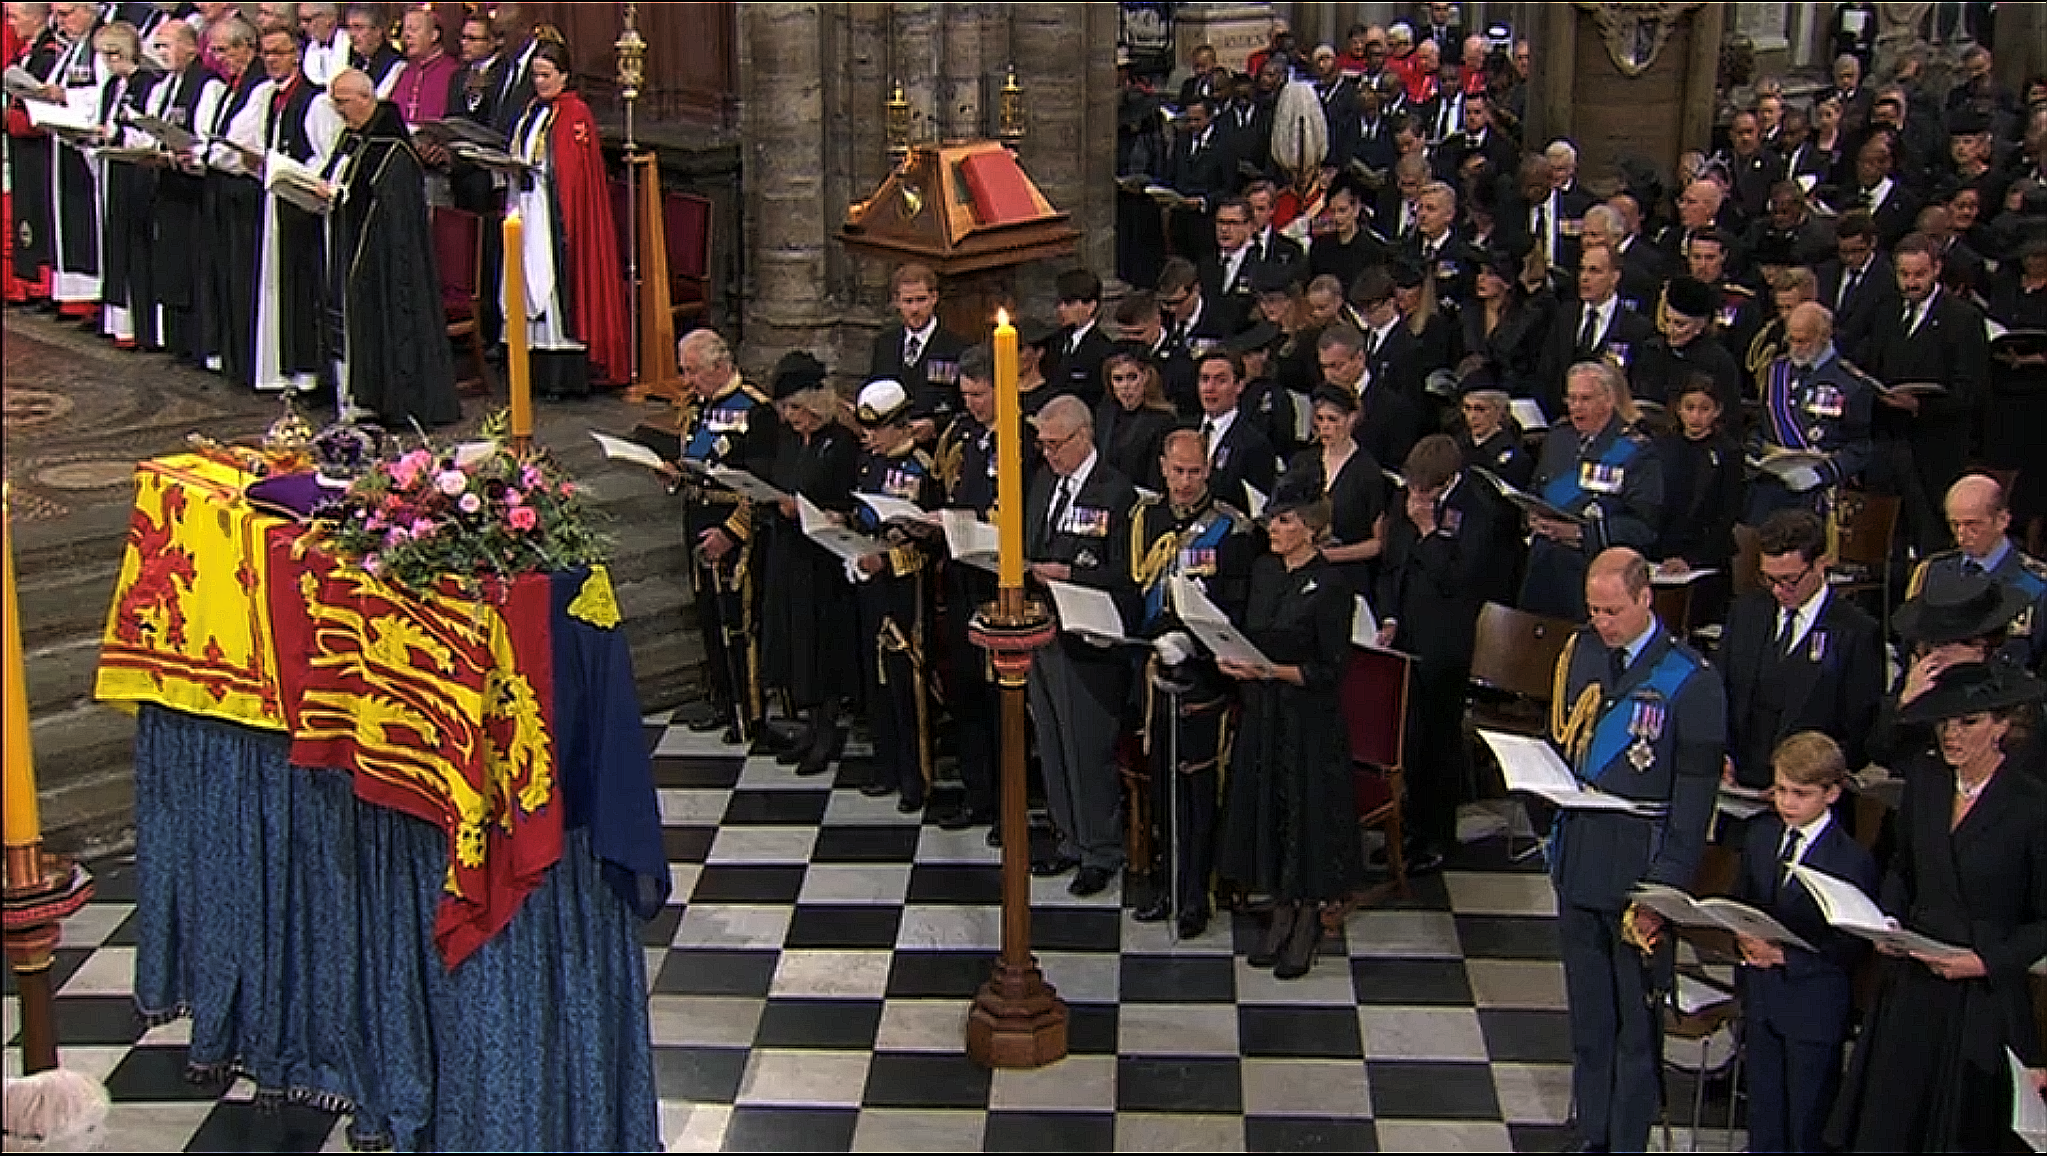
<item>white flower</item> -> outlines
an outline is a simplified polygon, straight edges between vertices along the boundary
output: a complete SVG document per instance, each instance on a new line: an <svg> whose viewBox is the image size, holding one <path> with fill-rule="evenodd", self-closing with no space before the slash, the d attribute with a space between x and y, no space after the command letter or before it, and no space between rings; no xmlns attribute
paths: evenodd
<svg viewBox="0 0 2047 1156"><path fill-rule="evenodd" d="M463 493L468 485L468 476L460 470L449 470L441 473L435 479L437 488L444 494L452 497Z"/></svg>

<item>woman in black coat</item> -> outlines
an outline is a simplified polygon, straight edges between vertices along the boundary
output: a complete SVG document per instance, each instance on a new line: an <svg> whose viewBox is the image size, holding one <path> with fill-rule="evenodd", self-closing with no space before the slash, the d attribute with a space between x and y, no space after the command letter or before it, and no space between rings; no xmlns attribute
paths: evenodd
<svg viewBox="0 0 2047 1156"><path fill-rule="evenodd" d="M1692 621L1715 621L1725 602L1734 551L1733 527L1743 505L1744 461L1741 447L1723 427L1717 388L1712 379L1698 373L1682 385L1670 408L1677 428L1656 438L1653 448L1660 458L1664 482L1664 501L1657 541L1650 552L1660 572L1673 574L1692 569L1716 569L1719 573L1700 580L1692 593Z"/></svg>
<svg viewBox="0 0 2047 1156"><path fill-rule="evenodd" d="M1525 287L1523 262L1504 250L1489 251L1475 279L1475 301L1457 313L1463 357L1456 368L1461 381L1480 369L1488 370L1495 387L1513 395L1532 396L1537 366L1554 311L1554 299L1544 280L1538 280L1538 289L1532 293Z"/></svg>
<svg viewBox="0 0 2047 1156"><path fill-rule="evenodd" d="M1261 946L1248 957L1253 967L1273 966L1276 978L1296 978L1310 971L1321 935L1320 905L1341 899L1362 882L1363 866L1353 801L1351 759L1337 690L1349 652L1355 595L1318 549L1329 524L1328 503L1317 496L1280 488L1266 514L1270 552L1254 562L1243 632L1270 665L1219 660L1223 673L1237 680L1245 709L1234 741L1218 846L1218 873L1249 891L1270 895L1276 903Z"/></svg>
<svg viewBox="0 0 2047 1156"><path fill-rule="evenodd" d="M1882 888L1882 909L1911 931L1965 950L1959 955L1901 954L1880 946L1879 986L1837 1104L1828 1140L1852 1151L2024 1151L2009 1129L2012 1091L2006 1048L2031 1070L2035 1089L2047 1060L2035 1025L2027 970L2047 953L2047 786L2006 766L2005 752L2035 720L2046 685L2002 663L1958 665L1942 672L1935 687L1900 713L1907 724L1935 723L1937 749L1919 751L1901 765L1906 785L1897 818L1898 843Z"/></svg>
<svg viewBox="0 0 2047 1156"><path fill-rule="evenodd" d="M763 684L785 690L792 708L804 717L804 728L784 754L802 776L823 773L839 747L838 700L861 682L854 661L855 609L843 562L800 532L795 495L800 495L824 511L850 513L859 447L855 435L837 420L840 398L824 381L824 367L799 351L778 366L774 387L776 409L789 435L779 438L771 482L792 497L769 517L764 571L755 578L763 587L761 648Z"/></svg>
<svg viewBox="0 0 2047 1156"><path fill-rule="evenodd" d="M1312 392L1312 430L1316 443L1295 453L1274 489L1326 498L1330 506L1330 526L1320 552L1356 591L1370 591L1376 570L1375 563L1382 549L1380 531L1390 486L1380 462L1351 436L1358 400L1349 390L1325 384Z"/></svg>
<svg viewBox="0 0 2047 1156"><path fill-rule="evenodd" d="M1139 486L1154 491L1164 490L1160 458L1162 438L1176 425L1178 419L1170 402L1166 401L1162 379L1156 367L1134 353L1115 353L1105 361L1103 371L1108 387L1094 414L1095 443L1101 458Z"/></svg>

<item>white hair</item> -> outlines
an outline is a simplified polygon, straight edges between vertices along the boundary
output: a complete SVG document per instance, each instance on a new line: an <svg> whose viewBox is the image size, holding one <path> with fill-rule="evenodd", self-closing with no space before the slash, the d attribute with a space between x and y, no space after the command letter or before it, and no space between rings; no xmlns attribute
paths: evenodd
<svg viewBox="0 0 2047 1156"><path fill-rule="evenodd" d="M1544 156L1554 164L1565 165L1575 167L1578 159L1578 153L1574 146L1566 140L1560 138L1550 143L1544 150Z"/></svg>

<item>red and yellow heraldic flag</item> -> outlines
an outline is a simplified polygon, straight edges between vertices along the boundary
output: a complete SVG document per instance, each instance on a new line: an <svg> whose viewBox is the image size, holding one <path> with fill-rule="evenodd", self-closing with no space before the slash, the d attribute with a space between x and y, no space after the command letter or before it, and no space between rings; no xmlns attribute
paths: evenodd
<svg viewBox="0 0 2047 1156"><path fill-rule="evenodd" d="M264 536L283 521L255 511L240 496L249 475L229 465L188 453L139 463L135 475L136 495L119 582L104 633L94 692L99 699L129 706L149 702L189 713L279 732L287 727L275 650L270 636Z"/></svg>
<svg viewBox="0 0 2047 1156"><path fill-rule="evenodd" d="M562 852L562 816L555 792L549 578L539 573L506 582L487 580L480 596L463 595L451 582L425 597L414 597L297 539L272 538L272 572L295 576L271 589L272 621L285 670L284 684L295 765L351 769L357 797L437 824L450 836L447 894L436 916L435 939L450 968L506 925Z"/></svg>

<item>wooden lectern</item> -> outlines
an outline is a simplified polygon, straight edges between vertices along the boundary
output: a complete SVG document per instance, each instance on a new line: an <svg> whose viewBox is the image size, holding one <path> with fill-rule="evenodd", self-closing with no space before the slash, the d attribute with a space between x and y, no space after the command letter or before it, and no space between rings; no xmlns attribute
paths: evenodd
<svg viewBox="0 0 2047 1156"><path fill-rule="evenodd" d="M838 238L851 250L895 264L916 261L932 266L946 283L939 310L943 327L977 341L989 334L996 308L1013 303L1013 271L1029 261L1074 253L1079 233L1069 222L1069 215L1054 208L1023 171L1014 154L998 141L915 146L869 199L851 206Z"/></svg>

